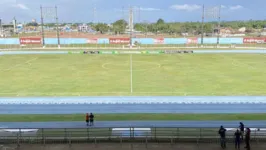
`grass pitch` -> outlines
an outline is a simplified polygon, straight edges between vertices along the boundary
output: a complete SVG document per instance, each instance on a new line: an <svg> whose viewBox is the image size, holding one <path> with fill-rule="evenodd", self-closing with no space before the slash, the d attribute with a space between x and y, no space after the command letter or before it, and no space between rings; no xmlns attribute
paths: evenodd
<svg viewBox="0 0 266 150"><path fill-rule="evenodd" d="M222 120L226 121L243 120L265 120L266 116L266 114L95 114L96 121L187 121L191 120L196 121L208 121L213 120L211 121ZM68 121L84 121L85 123L85 115L83 114L77 114L65 115L53 114L51 115L0 115L0 122L37 122Z"/></svg>
<svg viewBox="0 0 266 150"><path fill-rule="evenodd" d="M10 55L0 56L0 96L95 96L99 95L106 96L125 96L129 95L160 96L167 95L186 96L231 95L266 95L266 72L265 68L266 60L266 55L258 54L201 54L149 55L132 55L132 71L131 66L130 55L88 55L74 54L72 55Z"/></svg>

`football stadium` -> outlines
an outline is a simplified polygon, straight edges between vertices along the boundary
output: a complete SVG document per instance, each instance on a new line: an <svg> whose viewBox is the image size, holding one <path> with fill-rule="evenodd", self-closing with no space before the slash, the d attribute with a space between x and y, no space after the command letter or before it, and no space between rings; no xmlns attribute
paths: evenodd
<svg viewBox="0 0 266 150"><path fill-rule="evenodd" d="M182 149L186 150L197 149L235 149L239 143L241 148L265 149L266 135L266 51L264 31L266 27L266 22L262 19L255 21L221 21L221 11L226 12L226 5L208 6L197 5L197 9L202 10L202 22L171 22L161 19L149 24L141 22L137 17L141 11L160 11L149 8L130 7L122 12L129 13L126 20L121 19L111 24L103 23L65 23L58 21L58 17L65 17L60 13L60 7L40 7L41 15L40 21L33 20L26 24L18 23L24 19L14 18L12 23L0 20L0 150L26 150L35 149L54 150L69 149L73 150L98 149L146 149ZM7 8L10 6L27 10L22 1L11 5L7 2L2 5ZM95 5L92 9L95 16L97 10ZM12 14L20 12L4 10ZM203 20L209 17L214 20ZM173 5L174 10L179 8Z"/></svg>

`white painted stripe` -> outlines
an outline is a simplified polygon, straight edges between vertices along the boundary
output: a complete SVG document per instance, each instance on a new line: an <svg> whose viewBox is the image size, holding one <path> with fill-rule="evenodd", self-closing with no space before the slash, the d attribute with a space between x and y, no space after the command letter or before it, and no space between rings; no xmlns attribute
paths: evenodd
<svg viewBox="0 0 266 150"><path fill-rule="evenodd" d="M53 104L266 104L266 96L265 98L255 99L242 99L242 100L230 98L226 99L226 98L194 98L185 98L187 97L174 99L172 98L155 98L157 99L149 98L128 98L122 97L124 98L116 97L118 98L113 97L107 98L109 97L89 98L74 98L76 97L70 98L65 98L56 97L52 98L0 98L0 104Z"/></svg>

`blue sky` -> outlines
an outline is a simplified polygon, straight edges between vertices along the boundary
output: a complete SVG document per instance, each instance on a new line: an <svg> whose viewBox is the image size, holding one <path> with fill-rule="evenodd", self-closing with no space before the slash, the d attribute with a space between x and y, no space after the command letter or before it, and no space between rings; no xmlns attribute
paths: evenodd
<svg viewBox="0 0 266 150"><path fill-rule="evenodd" d="M266 19L266 0L0 0L0 17L5 22L11 21L14 16L21 22L28 22L34 19L40 20L40 5L47 7L58 5L58 13L60 22L89 22L93 21L100 22L112 22L115 20L128 17L128 10L129 6L135 6L135 22L141 21L150 22L154 22L159 18L163 18L167 21L200 21L201 17L201 7L204 3L208 7L219 5L222 5L222 10L221 14L222 20L247 20L251 19L255 20L262 19ZM97 17L93 17L93 8L96 8L95 13ZM48 21L52 19L45 19ZM138 11L139 7L141 11Z"/></svg>

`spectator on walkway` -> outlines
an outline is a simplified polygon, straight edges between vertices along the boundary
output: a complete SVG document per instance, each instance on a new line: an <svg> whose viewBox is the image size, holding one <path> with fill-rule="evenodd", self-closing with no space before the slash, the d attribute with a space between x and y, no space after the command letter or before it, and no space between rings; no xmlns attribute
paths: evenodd
<svg viewBox="0 0 266 150"><path fill-rule="evenodd" d="M250 134L251 132L250 128L246 128L245 139L245 144L246 144L245 148L247 148L249 150L250 148Z"/></svg>
<svg viewBox="0 0 266 150"><path fill-rule="evenodd" d="M89 115L90 114L86 113L86 119L85 120L88 127L89 124Z"/></svg>
<svg viewBox="0 0 266 150"><path fill-rule="evenodd" d="M226 132L227 130L222 126L221 126L218 132L220 136L220 140L221 146L224 150L226 147Z"/></svg>
<svg viewBox="0 0 266 150"><path fill-rule="evenodd" d="M240 141L241 133L238 128L237 131L235 133L235 147L236 149L240 149Z"/></svg>
<svg viewBox="0 0 266 150"><path fill-rule="evenodd" d="M95 125L94 124L94 116L91 112L89 117L90 125L91 126Z"/></svg>
<svg viewBox="0 0 266 150"><path fill-rule="evenodd" d="M240 126L239 126L241 134L241 140L243 140L244 132L244 125L241 121L240 124Z"/></svg>

